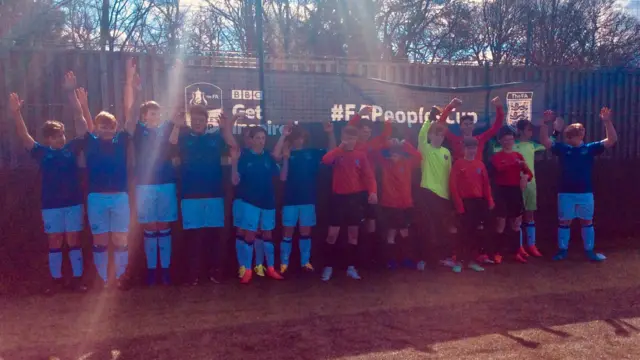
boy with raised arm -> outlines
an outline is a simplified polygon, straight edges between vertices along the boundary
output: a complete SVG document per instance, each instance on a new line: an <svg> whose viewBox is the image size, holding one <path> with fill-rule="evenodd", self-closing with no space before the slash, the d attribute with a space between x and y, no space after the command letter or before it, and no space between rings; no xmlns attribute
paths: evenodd
<svg viewBox="0 0 640 360"><path fill-rule="evenodd" d="M220 129L212 133L207 131L209 114L204 106L194 105L189 108L190 127L184 121L184 117L179 116L169 139L171 143L178 146L181 160L181 207L183 223L183 228L188 235L190 260L189 271L189 280L192 285L197 285L201 279L206 266L212 264L210 278L214 283L219 281L222 268L221 235L220 228L224 228L224 195L221 159L225 146L236 147L236 143L232 133L233 122L229 123L224 115L220 116Z"/></svg>
<svg viewBox="0 0 640 360"><path fill-rule="evenodd" d="M606 259L604 255L594 252L595 236L593 225L594 204L592 174L595 157L603 153L605 149L613 147L617 141L617 134L612 122L612 114L609 108L603 107L600 112L600 117L605 127L605 139L584 144L585 128L581 123L570 124L564 131L564 143L554 141L549 138L547 122L553 121L553 115L545 116L545 122L542 126L540 136L540 143L558 157L560 170L559 177L558 212L559 223L558 232L558 242L559 250L553 260L563 260L567 258L570 236L570 225L574 218L579 218L581 224L585 253L589 260L598 262Z"/></svg>
<svg viewBox="0 0 640 360"><path fill-rule="evenodd" d="M516 247L515 256L516 260L523 263L527 262L525 252L522 246L521 222L524 209L523 192L527 185L533 178L533 174L527 165L522 154L514 151L515 134L510 127L505 127L500 130L498 137L502 150L494 154L490 161L495 170L495 181L496 223L496 235L493 253L494 257L493 261L498 264L502 262L502 251L506 248L510 250ZM510 234L506 227L507 219L513 234Z"/></svg>
<svg viewBox="0 0 640 360"><path fill-rule="evenodd" d="M449 111L462 103L459 99L453 99L442 113L439 108L433 106L429 120L424 122L420 130L418 138L418 149L422 156L422 169L420 186L417 193L417 200L418 208L422 216L418 225L421 229L420 233L427 234L429 245L419 242L419 255L421 259L417 264L418 270L424 271L427 259L432 267L440 261L449 266L456 265L450 260L444 260L453 253L452 240L453 234L449 231L453 224L453 211L450 200L449 179L452 162L450 150L442 146L448 129L445 122L436 122L438 113L448 116Z"/></svg>
<svg viewBox="0 0 640 360"><path fill-rule="evenodd" d="M470 137L463 140L465 156L454 163L450 176L450 187L452 200L459 217L461 232L458 243L457 258L458 262L452 267L454 272L461 272L464 266L475 271L485 271L480 265L472 260L472 255L483 248L486 238L484 225L488 221L491 209L495 207L487 170L483 162L476 159L478 148L478 140Z"/></svg>
<svg viewBox="0 0 640 360"><path fill-rule="evenodd" d="M110 240L115 245L114 256L115 272L118 288L126 290L127 284L121 279L128 266L128 247L127 240L129 228L130 216L127 176L127 167L129 135L125 130L118 131L116 118L110 113L102 111L93 120L89 111L87 95L83 88L77 89L75 95L73 91L76 87L76 80L74 75L71 71L65 78L65 86L70 95L70 103L74 110L76 126L82 139L87 165L89 194L87 200L87 212L93 238L93 257L97 272L106 288L108 284L108 248Z"/></svg>
<svg viewBox="0 0 640 360"><path fill-rule="evenodd" d="M65 128L62 123L54 120L48 120L42 125L43 144L36 142L29 134L21 113L22 102L16 93L11 93L9 99L9 107L14 117L17 134L24 146L39 164L42 178L41 201L44 230L47 235L49 247L49 268L52 279L51 283L45 290L45 294L51 294L60 290L64 284L62 273L62 265L63 257L62 248L65 242L68 246L73 275L70 284L74 290L85 291L86 287L82 284L83 266L83 258L79 235L83 228L83 196L81 191L77 161L77 156L81 151L82 141L75 139L67 143L65 135ZM82 116L81 111L73 116ZM73 91L69 89L69 98Z"/></svg>
<svg viewBox="0 0 640 360"><path fill-rule="evenodd" d="M361 279L355 267L357 256L358 234L359 227L364 217L364 203L373 204L378 203L376 181L366 153L355 149L358 137L358 129L348 125L342 129L340 146L327 153L322 159L322 163L333 167L332 182L332 192L330 200L330 207L331 211L329 220L330 224L325 245L325 258L326 263L321 277L323 281L329 281L332 276L334 263L338 255L336 251L336 243L341 226L347 226L348 232L347 259L348 263L347 276L357 280Z"/></svg>
<svg viewBox="0 0 640 360"><path fill-rule="evenodd" d="M292 246L292 240L295 228L299 224L300 237L299 244L301 267L306 271L313 271L313 267L310 261L311 253L311 235L312 229L316 224L317 178L322 158L328 152L323 149L316 149L305 147L309 134L305 129L298 125L294 125L285 140L284 150L278 146L274 149L274 156L277 160L283 158L284 163L288 163L288 172L281 172L281 180L285 182L284 187L284 203L282 212L283 238L280 244L280 272L285 273L288 267ZM333 124L329 122L324 124L324 130L328 138L328 150L333 150L336 146L336 141L333 131Z"/></svg>
<svg viewBox="0 0 640 360"><path fill-rule="evenodd" d="M171 281L169 270L171 259L171 222L177 221L176 176L171 157L171 149L169 138L173 128L173 122L161 120L161 110L159 104L154 101L144 102L140 107L139 119L133 115L134 88L139 88L139 80L133 59L128 59L126 67L126 81L124 90L126 122L125 129L132 137L135 154L135 167L136 201L138 220L144 230L144 245L147 262L147 285L154 285L157 280L157 270L158 248L160 253L161 273L162 284L169 285Z"/></svg>
<svg viewBox="0 0 640 360"><path fill-rule="evenodd" d="M454 161L464 157L464 147L463 142L464 138L472 137L478 140L478 149L476 157L481 160L483 156L484 148L487 142L496 135L503 124L505 116L503 107L500 97L495 97L490 101L496 108L496 118L490 129L478 135L472 135L475 128L474 118L470 115L465 115L460 118L460 130L463 135L458 135L454 134L450 131L446 132L446 137L449 141L451 145ZM454 104L453 100L443 111L439 119L439 122L446 124L447 119L450 112L463 103L459 99L453 99L457 100Z"/></svg>
<svg viewBox="0 0 640 360"><path fill-rule="evenodd" d="M251 141L250 149L242 152L234 148L232 155L232 182L236 187L236 195L240 200L238 210L241 214L241 221L238 225L244 237L236 239L236 250L241 261L240 265L244 268L241 283L248 284L253 274L251 267L253 260L254 242L257 238L257 232L260 228L267 265L266 276L282 281L283 277L275 271L275 249L272 232L275 227L275 193L272 180L274 176L280 175L280 169L272 155L264 149L266 138L266 130L261 126L250 127L249 134ZM289 132L284 131L276 146L281 146ZM287 173L287 162L281 171Z"/></svg>
<svg viewBox="0 0 640 360"><path fill-rule="evenodd" d="M419 167L422 159L420 152L407 142L394 139L390 139L386 148L382 150L374 157L374 161L379 165L382 171L381 182L381 197L380 202L382 213L387 222L388 229L386 239L387 249L387 268L394 270L401 264L406 267L415 269L415 264L411 257L409 238L409 228L412 218L413 201L412 196L412 186L413 170ZM395 243L398 232L400 236L400 244Z"/></svg>

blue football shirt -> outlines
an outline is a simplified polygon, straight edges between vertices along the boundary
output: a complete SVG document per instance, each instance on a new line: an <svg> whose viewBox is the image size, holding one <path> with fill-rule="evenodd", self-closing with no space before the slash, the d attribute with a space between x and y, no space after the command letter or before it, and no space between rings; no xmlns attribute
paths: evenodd
<svg viewBox="0 0 640 360"><path fill-rule="evenodd" d="M40 165L42 179L41 190L41 197L42 209L51 209L60 208L78 205L83 203L83 199L79 177L79 170L77 164L77 155L81 152L82 148L83 138L70 140L62 149L53 149L36 142L30 152L31 155Z"/></svg>
<svg viewBox="0 0 640 360"><path fill-rule="evenodd" d="M121 131L116 134L112 140L103 140L92 134L86 134L84 141L85 156L87 161L88 179L89 193L114 192L127 192L128 188L127 183L127 154L129 135L126 131Z"/></svg>
<svg viewBox="0 0 640 360"><path fill-rule="evenodd" d="M223 197L224 193L223 188L221 158L225 143L220 131L214 133L196 134L191 129L184 127L181 131L178 143L181 161L182 198L200 198Z"/></svg>
<svg viewBox="0 0 640 360"><path fill-rule="evenodd" d="M269 152L264 151L260 154L254 154L251 150L243 151L238 162L238 172L240 176L240 181L236 188L236 197L261 209L275 209L275 195L273 183L273 177L279 175L279 167Z"/></svg>
<svg viewBox="0 0 640 360"><path fill-rule="evenodd" d="M574 147L564 143L559 142L555 142L551 149L553 154L558 156L560 165L559 188L559 193L593 193L592 172L595 156L602 154L605 150L604 141L598 141Z"/></svg>
<svg viewBox="0 0 640 360"><path fill-rule="evenodd" d="M287 179L284 190L284 205L302 205L315 204L317 196L317 178L321 163L322 157L326 154L326 150L320 149L302 149L298 150L292 150L289 160L289 166Z"/></svg>
<svg viewBox="0 0 640 360"><path fill-rule="evenodd" d="M146 126L144 123L138 122L133 138L136 162L135 166L136 184L141 185L150 185L171 183L175 183L175 172L171 160L171 146L169 142L169 138L174 125L168 121L155 128Z"/></svg>

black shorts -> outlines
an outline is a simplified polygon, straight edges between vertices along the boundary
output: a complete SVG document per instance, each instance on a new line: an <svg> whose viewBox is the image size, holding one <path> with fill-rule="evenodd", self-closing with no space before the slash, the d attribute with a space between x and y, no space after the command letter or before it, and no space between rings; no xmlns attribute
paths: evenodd
<svg viewBox="0 0 640 360"><path fill-rule="evenodd" d="M407 229L411 223L412 217L412 213L411 208L400 208L382 207L382 215L386 223L388 228L393 229Z"/></svg>
<svg viewBox="0 0 640 360"><path fill-rule="evenodd" d="M502 218L515 218L521 216L524 211L524 207L523 194L521 188L518 186L501 186L499 185L495 187L495 202L496 206L495 211L495 216Z"/></svg>
<svg viewBox="0 0 640 360"><path fill-rule="evenodd" d="M362 222L364 218L364 206L366 203L367 197L367 193L341 194L332 193L329 205L329 226L359 226Z"/></svg>

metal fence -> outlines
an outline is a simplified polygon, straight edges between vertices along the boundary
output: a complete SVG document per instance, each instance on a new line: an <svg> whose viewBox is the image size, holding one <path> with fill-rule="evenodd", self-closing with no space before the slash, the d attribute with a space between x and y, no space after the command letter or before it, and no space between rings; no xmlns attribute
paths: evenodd
<svg viewBox="0 0 640 360"><path fill-rule="evenodd" d="M519 81L543 81L545 89L545 107L555 110L569 122L583 122L591 139L603 136L603 129L598 120L599 109L604 105L614 109L616 126L619 131L619 143L610 156L619 159L637 159L640 153L640 142L638 138L638 119L640 112L640 69L606 69L580 70L568 68L542 68L430 65L400 62L380 63L335 58L317 59L290 59L268 58L264 65L267 72L331 74L358 76L414 85L447 87L484 86ZM142 54L55 50L0 49L0 73L3 80L0 84L0 107L5 115L0 123L0 169L15 168L24 165L24 153L15 137L14 126L8 110L7 99L10 92L18 92L25 101L24 115L33 134L46 119L58 119L69 125L71 120L61 88L61 81L65 72L71 69L75 72L81 85L89 91L92 111L105 110L111 111L119 118L123 118L123 101L124 65L127 57L136 57L146 99L158 98L166 91L168 67L173 63L172 58ZM255 57L221 56L187 58L184 62L187 70L196 68L200 72L214 72L222 68L256 69L257 63ZM267 90L271 92L287 90L275 85ZM318 94L326 93L328 89L318 89ZM66 127L72 132L73 126Z"/></svg>

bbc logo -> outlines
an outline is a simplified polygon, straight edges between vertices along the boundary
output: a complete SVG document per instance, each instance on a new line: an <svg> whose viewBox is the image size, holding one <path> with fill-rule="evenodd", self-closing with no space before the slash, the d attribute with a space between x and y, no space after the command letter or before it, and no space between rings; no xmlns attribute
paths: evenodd
<svg viewBox="0 0 640 360"><path fill-rule="evenodd" d="M235 100L261 100L262 96L261 91L247 90L232 90L232 99Z"/></svg>

